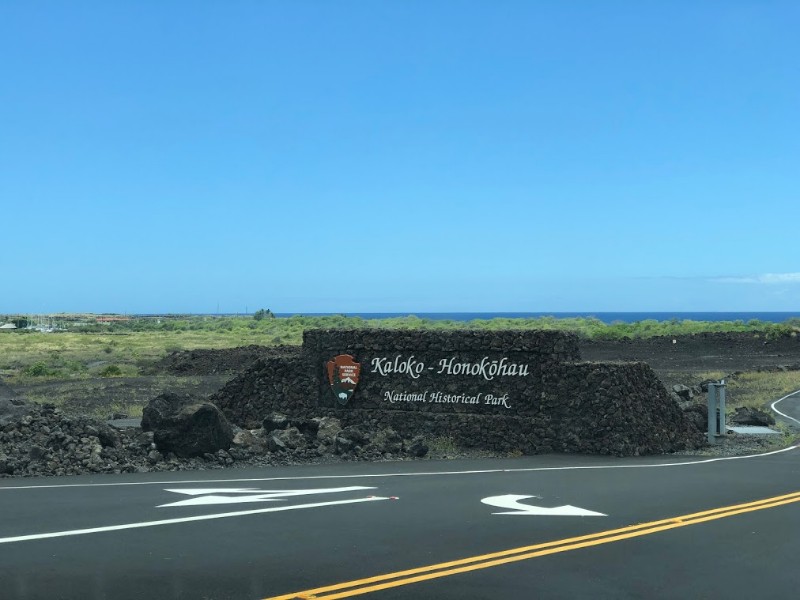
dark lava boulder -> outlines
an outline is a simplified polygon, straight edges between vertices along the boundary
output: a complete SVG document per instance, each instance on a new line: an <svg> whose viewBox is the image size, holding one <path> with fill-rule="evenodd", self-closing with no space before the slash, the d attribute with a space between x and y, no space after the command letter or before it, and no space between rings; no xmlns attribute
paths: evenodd
<svg viewBox="0 0 800 600"><path fill-rule="evenodd" d="M233 429L220 410L213 404L188 395L183 395L167 392L156 397L143 409L142 426L143 431L152 431L154 442L159 451L165 454L171 452L180 457L201 456L230 448L233 440Z"/></svg>
<svg viewBox="0 0 800 600"><path fill-rule="evenodd" d="M705 404L692 404L683 409L684 414L688 421L700 432L708 431L708 406Z"/></svg>
<svg viewBox="0 0 800 600"><path fill-rule="evenodd" d="M24 400L16 395L11 388L0 380L0 427L8 425L12 421L29 412L28 408Z"/></svg>
<svg viewBox="0 0 800 600"><path fill-rule="evenodd" d="M166 373L182 376L192 375L199 376L204 376L239 372L247 369L261 358L277 356L291 356L299 354L299 348L292 346L285 346L269 347L254 345L222 349L201 349L176 351L169 354L153 365L149 371L153 373Z"/></svg>
<svg viewBox="0 0 800 600"><path fill-rule="evenodd" d="M16 420L29 412L28 408L24 405L20 405L9 399L5 398L0 398L0 427L3 427Z"/></svg>
<svg viewBox="0 0 800 600"><path fill-rule="evenodd" d="M407 451L410 456L421 458L427 454L429 450L429 446L425 440L422 436L416 436L410 443L407 448Z"/></svg>
<svg viewBox="0 0 800 600"><path fill-rule="evenodd" d="M272 413L263 419L262 426L265 431L272 431L278 429L287 429L290 425L289 418L285 415L278 413Z"/></svg>
<svg viewBox="0 0 800 600"><path fill-rule="evenodd" d="M288 429L282 430L276 430L269 435L267 439L267 446L270 451L277 452L302 449L306 447L307 443L306 439L300 431L295 427L289 427Z"/></svg>
<svg viewBox="0 0 800 600"><path fill-rule="evenodd" d="M749 407L737 407L733 415L730 416L728 420L730 424L737 425L768 426L775 424L775 419L769 414L763 411Z"/></svg>

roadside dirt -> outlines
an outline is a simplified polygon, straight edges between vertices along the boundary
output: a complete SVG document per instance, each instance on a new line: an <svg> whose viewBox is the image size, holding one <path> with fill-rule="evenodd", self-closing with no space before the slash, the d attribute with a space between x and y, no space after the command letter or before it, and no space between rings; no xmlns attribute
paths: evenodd
<svg viewBox="0 0 800 600"><path fill-rule="evenodd" d="M142 408L153 398L167 391L203 397L208 397L223 386L230 378L243 371L261 357L282 356L298 352L300 348L287 346L269 347L254 345L228 349L202 349L173 352L157 362L141 367L142 376L133 377L102 377L63 379L29 380L10 387L17 395L39 403L53 403L69 415L90 415L102 419L121 414L137 417L141 415Z"/></svg>
<svg viewBox="0 0 800 600"><path fill-rule="evenodd" d="M69 415L88 415L103 419L109 418L116 414L123 414L131 416L140 416L142 408L153 398L167 391L192 394L201 397L209 396L221 387L230 379L231 375L189 376L156 375L158 376L99 378L63 380L50 380L17 385L13 388L17 395L39 403L51 403L56 405Z"/></svg>

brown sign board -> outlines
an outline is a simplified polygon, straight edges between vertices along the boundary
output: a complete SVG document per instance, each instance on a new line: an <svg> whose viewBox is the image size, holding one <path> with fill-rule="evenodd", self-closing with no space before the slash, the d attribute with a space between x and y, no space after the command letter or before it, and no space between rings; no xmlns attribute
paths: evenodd
<svg viewBox="0 0 800 600"><path fill-rule="evenodd" d="M361 369L361 365L355 361L352 355L346 354L336 356L326 363L327 376L333 393L338 403L342 405L346 404L355 391L359 381Z"/></svg>

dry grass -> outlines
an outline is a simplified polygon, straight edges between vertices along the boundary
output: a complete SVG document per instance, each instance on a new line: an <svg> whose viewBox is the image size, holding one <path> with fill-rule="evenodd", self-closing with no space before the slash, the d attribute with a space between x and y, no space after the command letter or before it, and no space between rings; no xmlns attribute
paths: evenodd
<svg viewBox="0 0 800 600"><path fill-rule="evenodd" d="M149 331L118 333L7 333L0 335L0 374L9 384L22 386L36 400L88 407L90 403L84 399L92 394L107 401L108 413L116 405L122 407L119 411L134 414L141 409L141 404L152 391L161 390L161 382L156 380L154 387L122 391L112 380L134 378L146 367L172 351L202 348L229 348L251 344L272 345L276 342L275 332L244 328L229 330L203 330ZM800 388L800 371L788 372L748 372L728 379L727 397L729 407L746 406L764 408L777 399ZM691 385L708 379L718 380L728 376L723 371L701 373L661 373L662 380L668 385L679 382ZM35 389L39 383L48 382L66 384L72 382L75 388L84 387L82 394L68 385L54 393ZM297 330L279 341L298 343L301 329ZM444 454L451 450L446 440L440 440L436 443ZM109 384L101 389L93 388L98 378L105 378ZM182 382L172 381L180 388ZM193 384L183 383L190 388Z"/></svg>
<svg viewBox="0 0 800 600"><path fill-rule="evenodd" d="M140 417L144 406L153 398L167 391L190 394L200 397L206 397L221 387L228 380L229 376L182 376L160 375L158 376L138 377L88 378L73 380L56 380L50 379L30 381L13 386L18 394L33 402L54 404L62 409L68 415L87 415L103 419L114 413L124 413L132 417Z"/></svg>
<svg viewBox="0 0 800 600"><path fill-rule="evenodd" d="M166 390L205 396L222 386L227 377L218 376L200 377L181 377L165 375L140 376L142 370L172 351L202 348L228 348L252 344L271 345L271 339L258 331L245 330L225 331L158 331L119 333L17 333L0 335L0 376L19 394L34 402L56 404L68 414L83 414L104 418L115 412L138 417L149 400Z"/></svg>
<svg viewBox="0 0 800 600"><path fill-rule="evenodd" d="M34 377L40 379L76 379L101 376L103 368L113 364L118 366L124 376L135 376L139 369L156 361L172 351L205 348L230 348L252 344L272 345L272 338L256 331L245 330L225 331L202 331L171 331L116 333L25 333L0 335L0 375L12 383L19 383ZM31 371L37 365L43 365L40 369Z"/></svg>
<svg viewBox="0 0 800 600"><path fill-rule="evenodd" d="M746 406L763 409L768 408L769 404L792 392L800 390L800 371L789 371L787 372L751 372L743 373L727 381L726 398L728 405L734 408L741 406Z"/></svg>
<svg viewBox="0 0 800 600"><path fill-rule="evenodd" d="M726 405L731 411L737 407L744 406L761 409L768 409L771 403L792 392L800 390L800 371L772 372L746 372L733 375L727 374L721 371L711 371L694 374L686 385L696 385L703 381L710 380L719 381L724 379L726 383ZM702 402L704 398L696 398L696 400Z"/></svg>

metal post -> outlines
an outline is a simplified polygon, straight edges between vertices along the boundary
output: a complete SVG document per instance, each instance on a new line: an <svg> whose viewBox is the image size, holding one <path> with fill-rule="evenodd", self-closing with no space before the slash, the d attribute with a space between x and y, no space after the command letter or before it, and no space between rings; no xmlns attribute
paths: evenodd
<svg viewBox="0 0 800 600"><path fill-rule="evenodd" d="M716 390L717 384L709 383L708 386L708 419L707 438L709 444L714 444L716 441L716 431L717 399Z"/></svg>
<svg viewBox="0 0 800 600"><path fill-rule="evenodd" d="M718 396L719 420L719 436L723 438L726 436L727 429L726 424L726 385L724 380L722 380L718 386Z"/></svg>

